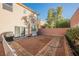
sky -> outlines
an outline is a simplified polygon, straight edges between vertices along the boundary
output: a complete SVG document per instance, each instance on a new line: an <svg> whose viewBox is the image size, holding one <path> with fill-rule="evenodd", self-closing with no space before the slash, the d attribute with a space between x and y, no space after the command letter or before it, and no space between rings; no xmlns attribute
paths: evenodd
<svg viewBox="0 0 79 59"><path fill-rule="evenodd" d="M63 11L62 15L66 18L70 19L75 12L79 7L79 3L22 3L25 5L30 8L34 11L35 11L39 14L38 18L41 20L46 20L47 19L48 11L50 8L54 8L55 9L59 6L63 7Z"/></svg>

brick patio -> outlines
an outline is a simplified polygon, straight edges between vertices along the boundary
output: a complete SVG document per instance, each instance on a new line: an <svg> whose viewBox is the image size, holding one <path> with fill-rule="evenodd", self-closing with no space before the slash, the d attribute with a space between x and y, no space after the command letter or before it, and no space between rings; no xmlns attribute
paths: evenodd
<svg viewBox="0 0 79 59"><path fill-rule="evenodd" d="M0 42L0 56L4 56L5 54L2 42Z"/></svg>
<svg viewBox="0 0 79 59"><path fill-rule="evenodd" d="M4 56L5 54L2 42L2 37L0 35L0 56Z"/></svg>
<svg viewBox="0 0 79 59"><path fill-rule="evenodd" d="M59 37L61 36L56 37L58 36L47 36L43 35L41 36L32 37L26 38L22 38L20 39L19 37L19 40L16 40L14 41L10 44L13 49L15 49L15 53L18 55L24 55L25 56L30 55L28 56L35 55L40 55L38 56L42 55L47 56L45 55L50 56L68 56L66 55L70 56L73 55L71 50L68 44L67 43L67 42L64 36Z"/></svg>

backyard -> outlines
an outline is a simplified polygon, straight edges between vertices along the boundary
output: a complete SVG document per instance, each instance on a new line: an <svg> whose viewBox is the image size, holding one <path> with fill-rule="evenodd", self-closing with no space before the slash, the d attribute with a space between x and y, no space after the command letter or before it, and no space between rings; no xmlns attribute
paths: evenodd
<svg viewBox="0 0 79 59"><path fill-rule="evenodd" d="M41 35L39 36L32 37L26 38L18 38L18 40L15 39L15 41L11 42L10 46L15 50L15 52L18 56L23 55L21 56L25 55L23 56L29 55L30 56L34 55L45 56L65 56L69 55L72 56L73 54L71 50L69 45L68 44L68 43L65 38L64 36L51 36ZM60 52L60 50L61 50L61 51Z"/></svg>
<svg viewBox="0 0 79 59"><path fill-rule="evenodd" d="M0 24L1 24L0 28L1 26L0 37L0 55L2 56L6 55L7 56L78 56L79 54L79 9L77 9L77 10L71 18L69 17L66 18L65 16L69 15L68 14L66 15L62 15L64 14L63 12L66 7L67 6L61 7L63 6L59 6L55 8L47 8L44 10L45 12L44 14L43 10L39 10L38 7L34 9L41 11L40 12L41 15L42 13L43 23L45 20L45 22L42 26L41 24L41 20L40 18L41 16L36 12L32 10L28 7L26 6L28 5L29 7L29 5L24 3L25 4L16 3L18 4L11 4L11 6L14 5L15 7L13 12L15 13L11 13L12 14L7 17L6 16L7 15L8 15L7 11L5 13L5 14L4 13L3 11L1 15L1 19L7 19L9 21L4 21L7 23L1 22ZM9 3L3 4L0 5L3 6L1 5L6 6L8 7ZM3 10L1 11L7 10L6 8L0 10ZM30 12L28 13L27 14L27 9ZM10 25L12 26L7 26L10 24L8 23L12 23ZM15 16L17 15L19 16L15 17ZM8 11L12 12L11 10ZM5 15L5 16L5 17L3 17L2 16L4 16L4 15ZM12 19L9 19L9 18L10 17ZM71 7L70 5L69 9ZM69 8L65 9L68 10L68 9ZM64 12L67 13L67 11ZM43 3L42 5L44 6ZM44 4L47 5L49 4ZM41 6L40 8L42 9ZM19 12L21 11L22 13ZM70 12L69 14L71 15ZM35 4L34 8L35 6L36 6ZM13 15L14 15L15 15L14 17ZM39 17L37 16L39 15ZM23 15L25 16L22 16ZM47 16L44 16L45 15ZM3 25L5 26L2 26Z"/></svg>

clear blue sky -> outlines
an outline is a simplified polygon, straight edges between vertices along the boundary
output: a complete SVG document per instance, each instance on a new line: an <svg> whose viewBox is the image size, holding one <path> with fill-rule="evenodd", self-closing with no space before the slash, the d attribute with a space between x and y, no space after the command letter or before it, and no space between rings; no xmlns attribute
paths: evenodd
<svg viewBox="0 0 79 59"><path fill-rule="evenodd" d="M47 17L49 7L50 8L55 8L55 10L58 6L62 6L63 8L63 16L66 18L71 18L74 13L79 7L79 3L22 3L35 11L37 11L39 14L39 18L43 20L45 20Z"/></svg>

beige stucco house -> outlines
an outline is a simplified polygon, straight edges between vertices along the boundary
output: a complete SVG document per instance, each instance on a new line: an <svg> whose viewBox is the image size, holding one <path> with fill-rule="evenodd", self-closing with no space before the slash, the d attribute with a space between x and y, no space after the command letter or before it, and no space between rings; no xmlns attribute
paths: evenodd
<svg viewBox="0 0 79 59"><path fill-rule="evenodd" d="M9 3L0 3L0 34L4 32L9 32L10 31L14 33L15 37L22 36L29 36L27 35L32 34L32 29L34 26L35 31L37 31L37 14L32 10L26 6L20 3L13 3L15 4Z"/></svg>

